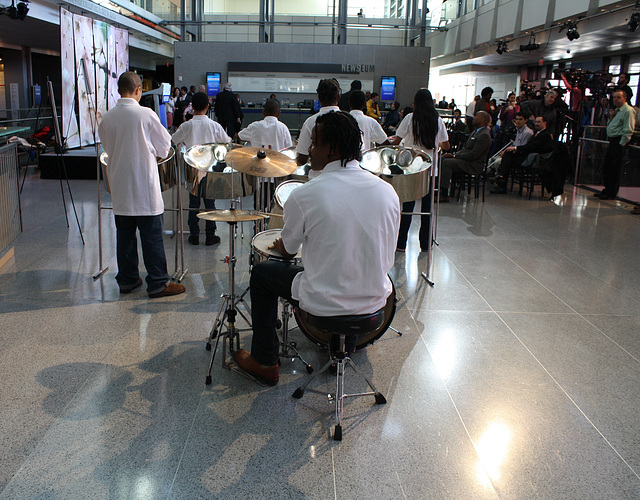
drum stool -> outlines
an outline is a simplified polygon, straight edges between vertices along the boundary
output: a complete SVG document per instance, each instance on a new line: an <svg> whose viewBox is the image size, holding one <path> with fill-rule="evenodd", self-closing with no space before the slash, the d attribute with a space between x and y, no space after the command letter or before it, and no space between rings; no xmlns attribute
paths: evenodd
<svg viewBox="0 0 640 500"><path fill-rule="evenodd" d="M333 340L337 337L338 345L335 351L330 350L330 359L319 372L309 377L306 382L293 393L293 397L299 399L304 395L304 391L317 374L325 372L335 362L337 367L335 403L336 403L336 423L333 436L334 440L342 441L342 423L344 399L350 397L374 395L376 404L386 404L386 399L375 387L372 382L365 374L361 372L349 356L346 346L346 339L351 336L372 333L384 323L385 312L383 308L372 314L343 316L323 317L315 316L299 309L297 317L309 326L316 328L329 335L330 339L330 346L334 344ZM345 369L349 366L366 381L372 392L368 392L352 394L344 394Z"/></svg>

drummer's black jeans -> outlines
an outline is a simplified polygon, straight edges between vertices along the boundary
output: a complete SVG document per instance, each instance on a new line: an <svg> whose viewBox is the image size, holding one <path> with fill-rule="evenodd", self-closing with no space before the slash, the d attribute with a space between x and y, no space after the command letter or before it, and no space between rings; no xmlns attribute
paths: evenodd
<svg viewBox="0 0 640 500"><path fill-rule="evenodd" d="M272 366L278 363L279 341L276 330L277 322L278 298L282 297L297 308L299 302L291 297L291 287L293 280L298 273L303 271L303 267L291 263L272 261L264 261L255 265L251 271L250 284L251 307L253 331L251 350L252 359L265 366Z"/></svg>

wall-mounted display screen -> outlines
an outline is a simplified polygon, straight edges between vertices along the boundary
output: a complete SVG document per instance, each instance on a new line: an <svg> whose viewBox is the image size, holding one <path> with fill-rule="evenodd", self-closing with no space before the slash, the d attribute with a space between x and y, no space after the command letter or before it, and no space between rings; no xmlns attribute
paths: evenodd
<svg viewBox="0 0 640 500"><path fill-rule="evenodd" d="M381 86L380 99L383 101L395 101L396 81L396 76L383 76L381 82Z"/></svg>
<svg viewBox="0 0 640 500"><path fill-rule="evenodd" d="M214 97L220 92L221 72L207 72L206 76L207 86L207 95L210 97Z"/></svg>

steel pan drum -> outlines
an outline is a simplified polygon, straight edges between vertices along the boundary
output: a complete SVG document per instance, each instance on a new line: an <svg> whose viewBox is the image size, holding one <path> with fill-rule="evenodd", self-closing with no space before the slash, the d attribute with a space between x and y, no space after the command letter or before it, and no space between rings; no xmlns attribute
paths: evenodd
<svg viewBox="0 0 640 500"><path fill-rule="evenodd" d="M272 204L272 208L271 213L278 215L282 215L284 206L289 196L293 190L303 185L305 182L298 180L288 180L279 184L275 190L274 197L276 203ZM279 228L283 227L283 217L271 217L268 223L270 229Z"/></svg>
<svg viewBox="0 0 640 500"><path fill-rule="evenodd" d="M172 147L169 152L169 155L163 159L157 159L157 160L161 191L166 191L177 185L177 176L175 166L175 149ZM100 156L100 161L103 166L103 172L106 188L109 193L111 193L107 171L108 159L108 155L106 152L102 152Z"/></svg>
<svg viewBox="0 0 640 500"><path fill-rule="evenodd" d="M305 165L299 166L295 172L290 175L290 179L305 182L309 180L308 174L311 167L309 160ZM284 154L290 158L295 160L297 156L297 146L290 146L292 147L281 149L279 152Z"/></svg>
<svg viewBox="0 0 640 500"><path fill-rule="evenodd" d="M230 150L243 147L237 144L217 143L206 144L193 146L184 153L184 160L191 168L185 169L185 178L191 194L198 195L197 189L200 180L206 176L206 184L205 197L212 199L227 199L251 195L254 189L254 181L234 170L224 162L226 155ZM231 192L232 177L233 175L234 193Z"/></svg>
<svg viewBox="0 0 640 500"><path fill-rule="evenodd" d="M417 200L428 194L432 162L431 156L423 151L416 149L399 146L380 146L364 152L360 164L362 168L370 171L392 185L401 202Z"/></svg>
<svg viewBox="0 0 640 500"><path fill-rule="evenodd" d="M392 281L392 292L388 298L384 308L384 317L382 325L372 332L365 335L359 335L355 347L360 348L373 343L384 334L392 322L396 311L396 295L395 288ZM312 341L323 348L329 346L329 335L309 325L306 319L307 313L296 307L294 313L299 329Z"/></svg>

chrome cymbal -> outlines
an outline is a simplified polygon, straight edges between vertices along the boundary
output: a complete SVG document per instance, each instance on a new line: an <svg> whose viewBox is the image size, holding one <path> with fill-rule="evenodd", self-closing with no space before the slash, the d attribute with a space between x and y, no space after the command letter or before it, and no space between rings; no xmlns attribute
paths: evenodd
<svg viewBox="0 0 640 500"><path fill-rule="evenodd" d="M225 222L240 222L260 220L266 218L267 214L263 214L256 211L231 209L226 209L224 210L217 210L198 213L197 217L203 220Z"/></svg>
<svg viewBox="0 0 640 500"><path fill-rule="evenodd" d="M298 167L295 161L283 154L274 150L249 147L234 149L226 154L226 162L234 167L234 169L248 175L262 177L281 177L292 174Z"/></svg>

